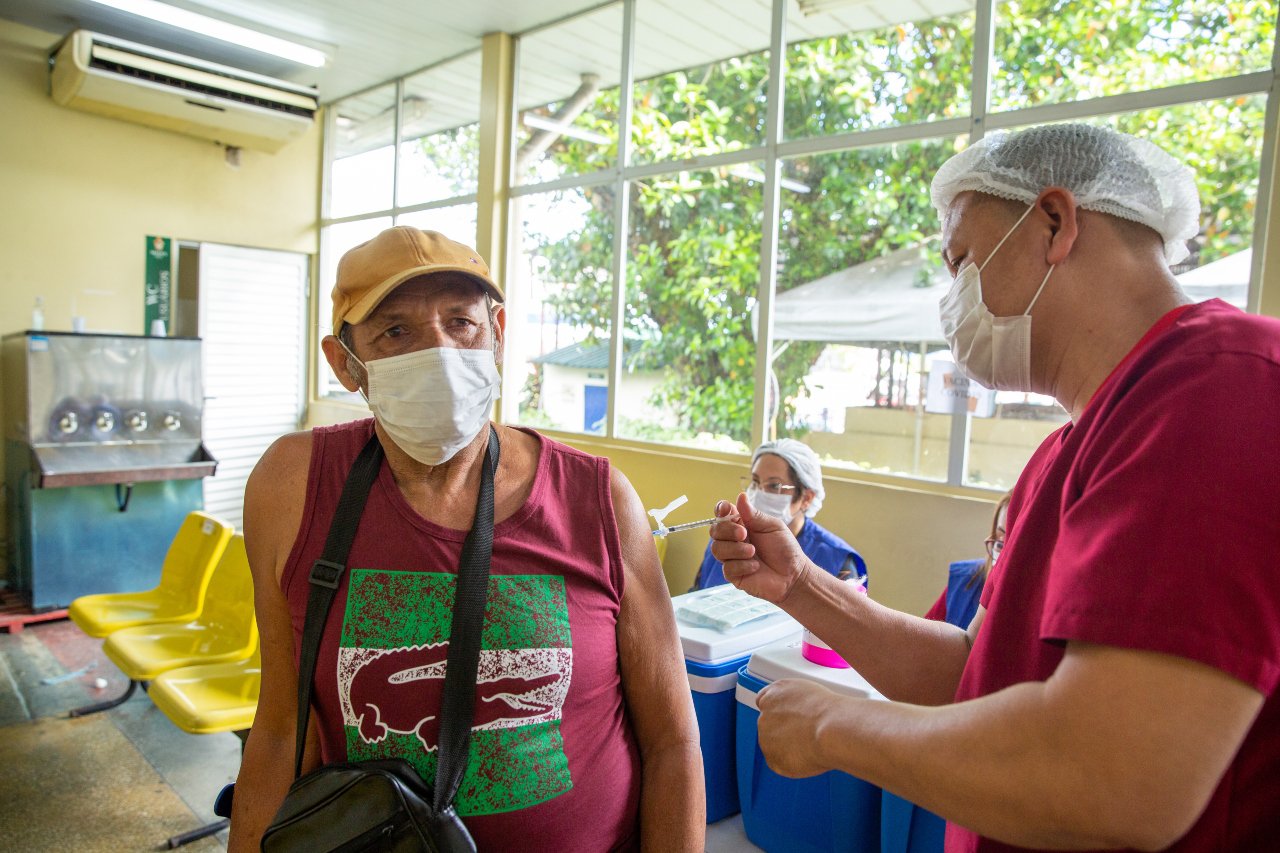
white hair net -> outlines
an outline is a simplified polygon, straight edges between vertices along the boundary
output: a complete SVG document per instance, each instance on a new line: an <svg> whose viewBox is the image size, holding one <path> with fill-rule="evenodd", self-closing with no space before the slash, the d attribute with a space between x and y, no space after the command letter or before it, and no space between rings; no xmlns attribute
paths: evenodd
<svg viewBox="0 0 1280 853"><path fill-rule="evenodd" d="M820 463L817 454L806 445L796 439L781 439L776 441L766 442L757 447L752 458L752 468L761 455L766 454L776 455L788 463L795 474L800 486L814 491L814 498L805 512L806 517L814 517L822 505L825 494Z"/></svg>
<svg viewBox="0 0 1280 853"><path fill-rule="evenodd" d="M1193 171L1150 142L1109 129L1081 124L1058 124L987 136L945 162L934 178L930 189L933 204L942 218L957 194L973 190L1031 205L1042 190L1055 185L1072 191L1080 208L1105 213L1149 226L1163 238L1166 260L1173 265L1189 255L1185 241L1198 233L1200 207Z"/></svg>

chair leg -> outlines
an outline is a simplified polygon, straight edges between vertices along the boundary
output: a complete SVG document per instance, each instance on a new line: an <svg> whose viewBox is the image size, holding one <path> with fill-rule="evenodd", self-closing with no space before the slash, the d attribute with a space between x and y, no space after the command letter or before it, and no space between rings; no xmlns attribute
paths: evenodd
<svg viewBox="0 0 1280 853"><path fill-rule="evenodd" d="M141 682L130 680L127 690L123 695L115 699L87 705L70 711L68 716L72 718L80 717L117 707L131 698Z"/></svg>
<svg viewBox="0 0 1280 853"><path fill-rule="evenodd" d="M231 822L227 819L222 819L193 830L168 838L165 849L175 849L192 842L215 834L227 828Z"/></svg>

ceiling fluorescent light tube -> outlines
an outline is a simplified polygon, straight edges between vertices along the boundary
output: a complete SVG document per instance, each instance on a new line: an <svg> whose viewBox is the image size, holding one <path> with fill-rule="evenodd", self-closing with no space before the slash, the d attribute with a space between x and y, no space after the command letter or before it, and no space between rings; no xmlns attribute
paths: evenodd
<svg viewBox="0 0 1280 853"><path fill-rule="evenodd" d="M247 28L151 0L90 0L95 3L239 46L313 67L323 67L329 59L324 52Z"/></svg>

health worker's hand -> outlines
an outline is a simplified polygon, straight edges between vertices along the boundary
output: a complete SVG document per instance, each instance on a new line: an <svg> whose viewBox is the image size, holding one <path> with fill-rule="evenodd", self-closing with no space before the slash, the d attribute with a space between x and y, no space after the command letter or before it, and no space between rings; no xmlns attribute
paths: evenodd
<svg viewBox="0 0 1280 853"><path fill-rule="evenodd" d="M717 520L711 527L712 553L724 566L724 577L735 586L759 598L775 603L783 602L814 564L805 556L792 532L780 519L756 512L747 501L745 494L740 494L735 505L721 500L716 507Z"/></svg>
<svg viewBox="0 0 1280 853"><path fill-rule="evenodd" d="M823 716L838 707L840 697L820 684L802 679L783 679L769 685L757 695L757 704L760 714L758 725L758 739L769 767L783 776L798 778L813 776L833 769L818 750L817 735Z"/></svg>

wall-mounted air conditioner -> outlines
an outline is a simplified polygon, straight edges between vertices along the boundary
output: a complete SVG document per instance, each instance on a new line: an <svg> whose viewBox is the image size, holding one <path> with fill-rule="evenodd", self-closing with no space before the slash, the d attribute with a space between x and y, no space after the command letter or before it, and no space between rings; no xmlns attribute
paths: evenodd
<svg viewBox="0 0 1280 853"><path fill-rule="evenodd" d="M274 152L309 129L319 104L317 90L79 29L68 36L50 55L52 99L62 105L212 140L224 145Z"/></svg>

